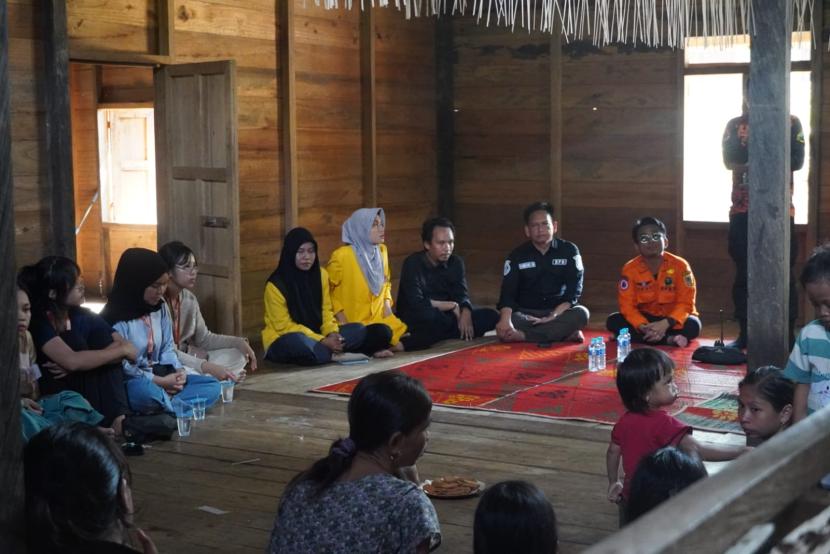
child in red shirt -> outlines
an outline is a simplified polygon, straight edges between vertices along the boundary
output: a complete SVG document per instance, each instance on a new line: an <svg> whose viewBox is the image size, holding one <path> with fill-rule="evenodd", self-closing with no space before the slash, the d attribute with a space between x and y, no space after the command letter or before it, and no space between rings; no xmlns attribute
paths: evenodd
<svg viewBox="0 0 830 554"><path fill-rule="evenodd" d="M663 352L649 347L633 350L618 367L616 381L618 391L627 410L613 428L607 454L608 500L620 504L620 526L626 523L626 504L631 479L641 459L661 448L668 446L677 446L692 456L698 456L704 460L732 460L747 449L745 447L701 444L692 437L692 429L661 409L674 403L677 397L677 388L673 381L674 362ZM620 464L622 460L624 482L620 475Z"/></svg>

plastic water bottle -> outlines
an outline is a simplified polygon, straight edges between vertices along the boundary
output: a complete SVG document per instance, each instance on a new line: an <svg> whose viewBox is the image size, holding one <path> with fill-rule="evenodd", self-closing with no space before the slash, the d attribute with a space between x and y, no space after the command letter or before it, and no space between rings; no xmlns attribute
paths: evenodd
<svg viewBox="0 0 830 554"><path fill-rule="evenodd" d="M596 338L590 340L588 348L588 371L593 372L597 371L597 358L596 354L597 350L596 345Z"/></svg>
<svg viewBox="0 0 830 554"><path fill-rule="evenodd" d="M620 329L617 339L617 362L618 364L624 361L626 357L630 354L631 348L631 338L628 327Z"/></svg>
<svg viewBox="0 0 830 554"><path fill-rule="evenodd" d="M604 341L602 337L597 337L597 371L604 370L606 367L606 346Z"/></svg>

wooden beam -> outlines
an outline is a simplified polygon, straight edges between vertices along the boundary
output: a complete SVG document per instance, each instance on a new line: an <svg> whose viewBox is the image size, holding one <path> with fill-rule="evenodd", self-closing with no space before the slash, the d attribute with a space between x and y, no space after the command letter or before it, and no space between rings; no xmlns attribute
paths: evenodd
<svg viewBox="0 0 830 554"><path fill-rule="evenodd" d="M561 19L556 18L549 42L550 78L550 160L549 189L548 193L549 199L558 215L558 232L561 233L563 229L564 209L562 202L562 126L562 49L561 45L562 37Z"/></svg>
<svg viewBox="0 0 830 554"><path fill-rule="evenodd" d="M24 518L22 455L22 443L20 425L19 380L20 376L16 327L17 315L15 268L13 189L11 143L10 92L8 77L9 54L8 49L8 13L6 0L0 0L0 256L4 260L0 267L0 490L4 499L0 503L0 552L22 552L23 540L21 534Z"/></svg>
<svg viewBox="0 0 830 554"><path fill-rule="evenodd" d="M158 45L158 54L162 56L175 57L175 42L174 38L175 32L175 0L157 0Z"/></svg>
<svg viewBox="0 0 830 554"><path fill-rule="evenodd" d="M69 53L69 59L73 62L95 64L120 65L144 67L148 66L155 67L172 64L173 62L170 56L166 56L136 52L103 51L81 48L70 46Z"/></svg>
<svg viewBox="0 0 830 554"><path fill-rule="evenodd" d="M297 150L296 87L295 83L294 50L294 1L279 1L278 6L280 81L280 110L282 119L283 179L285 206L285 232L299 224L297 169L298 165Z"/></svg>
<svg viewBox="0 0 830 554"><path fill-rule="evenodd" d="M749 127L751 131L748 144L750 196L748 221L748 368L771 364L783 367L788 357L790 224L790 127L789 98L792 9L790 0L768 0L758 4L755 13L755 33L751 46L749 101Z"/></svg>
<svg viewBox="0 0 830 554"><path fill-rule="evenodd" d="M377 206L377 125L375 53L375 26L374 9L369 4L360 13L359 35L361 86L361 121L363 204L367 206Z"/></svg>
<svg viewBox="0 0 830 554"><path fill-rule="evenodd" d="M743 455L716 474L700 481L606 539L586 550L585 554L689 552L723 552L755 525L767 522L805 492L815 487L816 482L830 470L830 458L826 454L830 448L830 410L823 410L813 414L787 430L776 435L759 447Z"/></svg>
<svg viewBox="0 0 830 554"><path fill-rule="evenodd" d="M66 23L66 0L45 0L44 12L44 38L46 117L46 157L48 165L48 175L51 191L51 214L52 246L49 250L53 254L75 258L74 200L71 136L71 110L69 96L69 82L68 78L69 56Z"/></svg>
<svg viewBox="0 0 830 554"><path fill-rule="evenodd" d="M438 16L435 27L436 109L436 167L438 186L438 197L437 202L438 214L453 220L455 211L454 138L455 106L453 73L455 60L453 18L447 15Z"/></svg>

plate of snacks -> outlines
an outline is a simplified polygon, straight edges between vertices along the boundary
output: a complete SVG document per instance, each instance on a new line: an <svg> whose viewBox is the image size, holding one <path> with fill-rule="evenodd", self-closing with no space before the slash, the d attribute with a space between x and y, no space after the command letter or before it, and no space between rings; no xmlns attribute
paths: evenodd
<svg viewBox="0 0 830 554"><path fill-rule="evenodd" d="M466 498L474 496L480 493L485 487L484 483L471 477L461 476L445 476L432 480L427 480L422 484L422 488L429 497L438 498Z"/></svg>

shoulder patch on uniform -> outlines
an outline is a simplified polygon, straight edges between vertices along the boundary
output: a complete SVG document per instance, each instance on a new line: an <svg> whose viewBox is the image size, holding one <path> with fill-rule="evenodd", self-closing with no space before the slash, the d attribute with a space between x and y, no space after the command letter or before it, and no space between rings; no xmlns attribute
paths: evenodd
<svg viewBox="0 0 830 554"><path fill-rule="evenodd" d="M688 272L685 272L683 277L685 284L689 287L693 287L694 285L694 279L693 275L691 271L686 271Z"/></svg>
<svg viewBox="0 0 830 554"><path fill-rule="evenodd" d="M511 263L509 259L505 261L503 271L503 275L506 276L510 273L511 269Z"/></svg>
<svg viewBox="0 0 830 554"><path fill-rule="evenodd" d="M628 290L629 286L630 286L629 282L626 278L622 278L619 283L619 289L623 291Z"/></svg>
<svg viewBox="0 0 830 554"><path fill-rule="evenodd" d="M573 258L576 269L579 271L583 271L583 265L582 258L580 254L577 254L573 256Z"/></svg>

